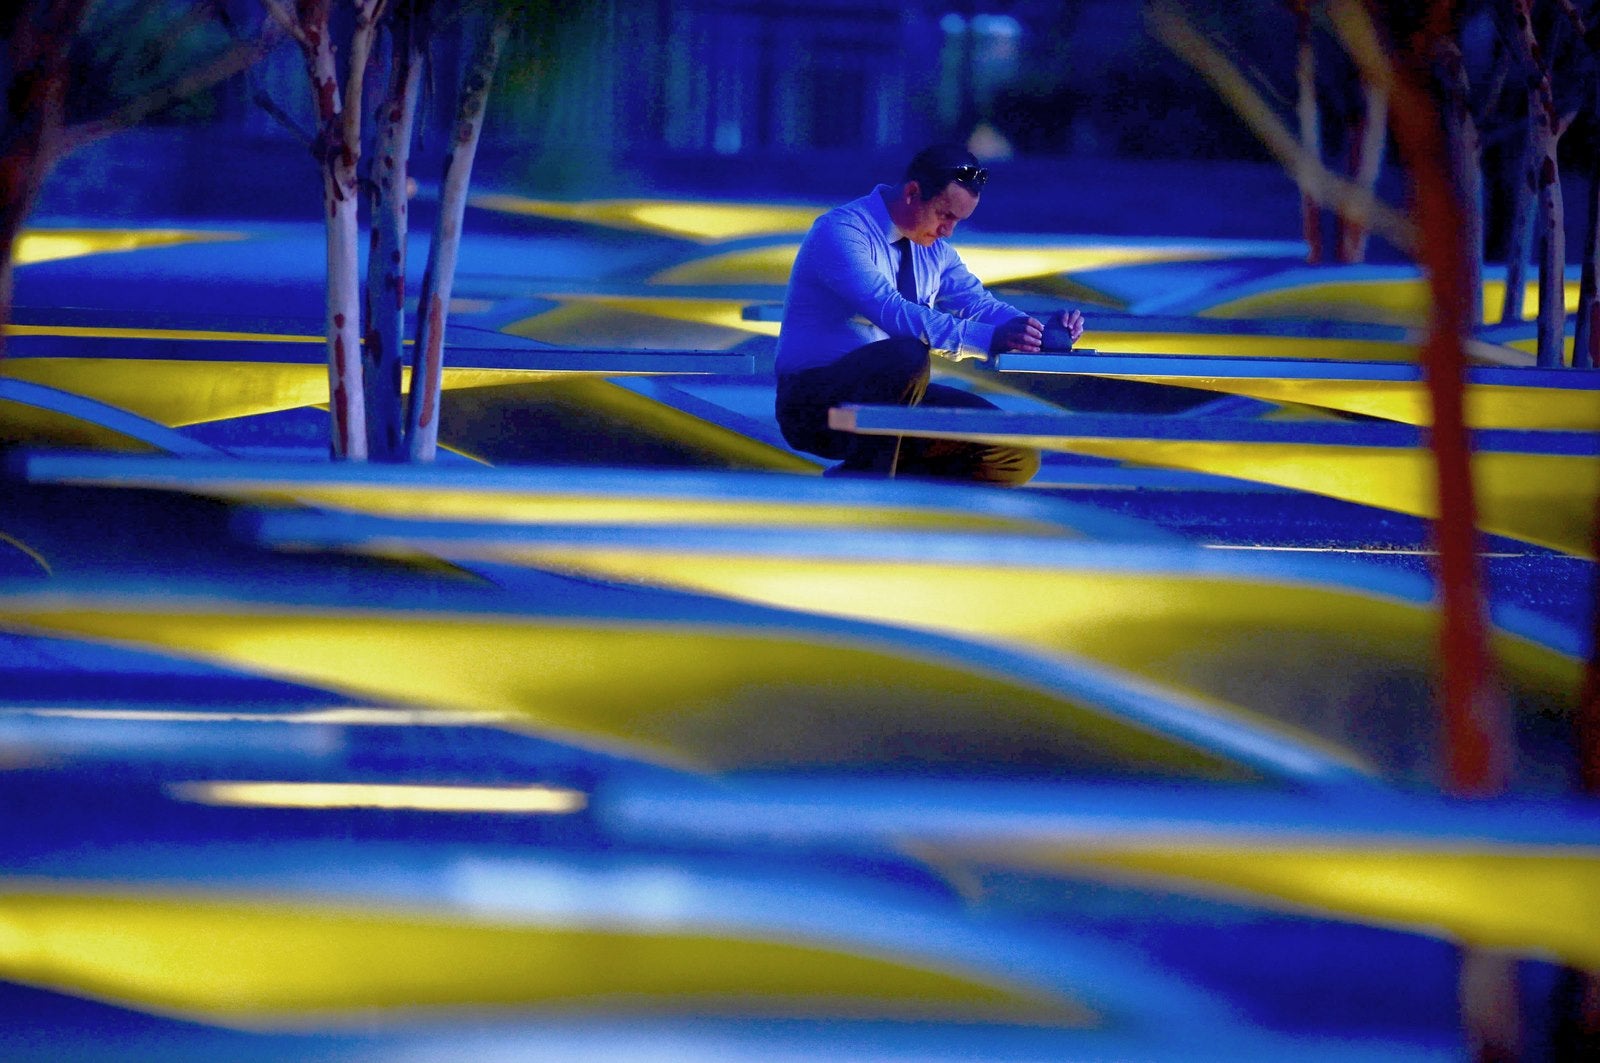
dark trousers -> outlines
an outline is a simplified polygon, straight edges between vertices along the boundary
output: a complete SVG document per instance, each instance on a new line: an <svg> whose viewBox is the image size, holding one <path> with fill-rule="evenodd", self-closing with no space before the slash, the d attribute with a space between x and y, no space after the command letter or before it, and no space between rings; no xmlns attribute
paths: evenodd
<svg viewBox="0 0 1600 1063"><path fill-rule="evenodd" d="M931 360L928 347L912 338L890 338L863 346L828 365L780 376L777 383L776 417L784 438L796 449L843 462L841 470L857 473L952 479L1011 485L1025 484L1039 469L1039 452L1027 448L950 440L861 435L829 429L826 418L831 407L850 404L952 407L995 409L992 403L961 389L930 383Z"/></svg>

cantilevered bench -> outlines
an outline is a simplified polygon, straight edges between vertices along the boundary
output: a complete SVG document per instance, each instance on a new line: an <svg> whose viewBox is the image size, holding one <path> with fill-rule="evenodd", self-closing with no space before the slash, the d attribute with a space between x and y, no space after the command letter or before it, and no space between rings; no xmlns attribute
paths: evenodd
<svg viewBox="0 0 1600 1063"><path fill-rule="evenodd" d="M157 451L189 457L217 455L216 449L153 421L84 396L30 382L0 377L0 444L47 444L126 451Z"/></svg>
<svg viewBox="0 0 1600 1063"><path fill-rule="evenodd" d="M1021 445L1214 474L1282 486L1425 517L1436 516L1432 459L1421 428L1400 424L1261 421L1237 419L1017 413L996 411L862 406L834 408L829 417L834 429L871 434L963 439ZM1588 432L1479 430L1472 435L1481 529L1583 557L1594 557L1591 529L1600 482L1600 437Z"/></svg>
<svg viewBox="0 0 1600 1063"><path fill-rule="evenodd" d="M1377 417L1413 425L1429 424L1432 416L1421 366L1414 362L1370 362L1318 359L1091 353L1010 353L999 355L995 367L1003 374L1087 375L1187 387L1278 402L1291 402ZM1502 366L1469 366L1466 371L1465 403L1469 424L1478 428L1600 431L1600 371Z"/></svg>
<svg viewBox="0 0 1600 1063"><path fill-rule="evenodd" d="M605 528L404 520L350 514L263 512L237 526L253 540L291 550L336 549L387 556L443 558L465 566L500 563L706 595L938 634L981 646L999 671L1093 699L1128 724L1191 741L1240 761L1312 778L1334 776L1339 757L1354 757L1389 776L1430 775L1437 618L1430 581L1411 573L1300 554L1249 555L1172 545L1079 542L960 534L907 535L867 530L821 536L798 530L667 526ZM1495 651L1505 667L1513 704L1526 720L1560 718L1573 712L1583 655L1581 633L1503 605L1493 610ZM1152 701L1128 700L1123 676L1151 693Z"/></svg>
<svg viewBox="0 0 1600 1063"><path fill-rule="evenodd" d="M1128 542L1172 540L1155 527L1094 508L1017 492L965 490L961 486L909 482L887 483L759 472L604 469L565 470L552 468L369 464L231 458L170 460L81 452L22 451L9 456L9 474L36 483L166 490L253 503L282 502L340 510L409 517L599 525L637 525L663 522L752 527L986 531Z"/></svg>
<svg viewBox="0 0 1600 1063"><path fill-rule="evenodd" d="M957 1061L919 1038L972 1023L984 1032L978 1056L1015 1043L1014 1026L1032 1030L1031 1049L1012 1058L1161 1058L1174 1028L1240 1048L1229 1059L1282 1058L1283 1042L1267 1052L1223 999L1112 937L1065 924L1048 927L990 912L976 917L959 896L915 882L878 879L858 863L801 861L752 852L736 859L661 848L539 845L531 829L512 842L468 844L445 815L398 833L371 812L311 808L300 814L312 824L269 834L271 819L249 818L249 788L222 784L173 789L178 801L140 802L149 817L193 825L141 846L148 833L109 810L135 843L84 845L76 836L25 845L12 865L26 877L7 890L12 977L134 1009L184 1017L194 1026L390 1034L397 1052L317 1053L323 1058L443 1059L513 1029L526 1040L507 1057L558 1055L572 1059L635 1058L669 1045L671 1058L754 1059L752 1043L776 1058L882 1059L884 1047L907 1059ZM442 1051L411 1051L408 1038L438 1030L457 1033ZM116 926L115 948L78 945L84 927ZM210 799L223 807L202 818L178 802ZM819 1027L839 1039L826 1049L815 1037ZM744 1022L743 1051L727 1023ZM735 1052L717 1048L719 1028ZM181 1029L162 1040L185 1044Z"/></svg>
<svg viewBox="0 0 1600 1063"><path fill-rule="evenodd" d="M51 386L103 402L173 427L327 403L328 388L326 354L322 336L118 326L14 326L0 368L0 376ZM751 354L726 351L661 351L615 348L581 349L550 347L485 330L453 332L446 346L443 385L448 390L499 386L579 375L600 377L639 374L749 375L754 370Z"/></svg>
<svg viewBox="0 0 1600 1063"><path fill-rule="evenodd" d="M374 572L359 588L317 584L313 560L266 552L257 563L191 579L166 575L158 585L127 579L108 589L113 573L52 580L48 587L0 590L0 630L110 643L290 681L384 704L462 711L474 723L487 711L505 714L504 725L583 749L679 769L714 772L757 770L879 771L978 777L1139 776L1217 782L1359 781L1367 775L1351 758L1244 721L1218 718L1193 698L1176 696L1108 667L1071 671L982 641L840 617L818 616L705 596L674 594L582 580L543 579L534 592L459 578L388 578Z"/></svg>
<svg viewBox="0 0 1600 1063"><path fill-rule="evenodd" d="M1206 894L1217 890L1294 908L1535 956L1554 956L1584 969L1600 961L1600 812L1591 804L1510 799L1466 801L1380 790L1297 792L1102 784L929 785L907 780L752 780L717 787L693 780L633 779L605 786L598 795L596 814L626 838L682 843L686 838L732 847L755 841L849 851L870 837L936 857L941 868L994 867L1065 877L1154 878L1159 889ZM1550 901L1542 906L1507 905L1504 898L1534 892Z"/></svg>

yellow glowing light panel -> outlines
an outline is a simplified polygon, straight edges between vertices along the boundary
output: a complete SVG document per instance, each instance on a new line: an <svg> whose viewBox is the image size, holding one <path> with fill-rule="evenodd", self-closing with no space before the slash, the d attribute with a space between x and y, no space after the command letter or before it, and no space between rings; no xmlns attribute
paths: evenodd
<svg viewBox="0 0 1600 1063"><path fill-rule="evenodd" d="M1095 1017L1075 1001L981 972L919 959L769 937L594 925L551 925L482 917L468 921L394 906L86 888L67 890L22 881L6 884L0 895L0 977L154 1012L279 1028L372 1023L374 1013L449 1008L535 1009L546 1014L627 1013L912 1019L1022 1020L1060 1025L1086 1025Z"/></svg>
<svg viewBox="0 0 1600 1063"><path fill-rule="evenodd" d="M246 233L173 229L62 229L29 229L21 233L13 254L14 264L18 266L104 254L204 242L233 241L246 239Z"/></svg>
<svg viewBox="0 0 1600 1063"><path fill-rule="evenodd" d="M826 208L802 205L630 199L576 202L537 200L506 194L475 195L471 200L473 206L499 212L583 222L619 229L660 233L707 242L757 235L805 231Z"/></svg>
<svg viewBox="0 0 1600 1063"><path fill-rule="evenodd" d="M1427 518L1437 517L1431 453L1421 448L1316 445L1302 443L1104 438L1048 433L997 434L919 430L917 434L933 438L955 438L1058 450L1149 465L1214 474L1291 488ZM1594 557L1591 527L1600 490L1600 459L1590 456L1485 452L1474 454L1473 465L1480 529L1582 557Z"/></svg>
<svg viewBox="0 0 1600 1063"><path fill-rule="evenodd" d="M1351 412L1419 426L1432 424L1432 408L1424 381L1318 379L1310 377L1183 376L1131 373L1094 373L1098 376L1185 387L1287 403ZM1547 388L1494 384L1469 384L1464 390L1468 427L1488 429L1535 429L1600 431L1600 391L1569 388Z"/></svg>
<svg viewBox="0 0 1600 1063"><path fill-rule="evenodd" d="M1094 330L1092 336L1094 349L1113 353L1357 360L1415 362L1417 355L1415 343L1406 339L1382 340L1341 337L1310 337L1166 331Z"/></svg>
<svg viewBox="0 0 1600 1063"><path fill-rule="evenodd" d="M309 406L326 405L328 398L328 371L324 363L257 360L228 361L130 358L48 358L0 359L0 376L41 384L126 410L171 428ZM534 381L567 379L585 374L586 370L537 370L464 368L445 365L441 385L447 390L509 386ZM324 343L323 337L269 336L183 332L169 337L188 340L229 339L247 342ZM402 388L409 388L410 369L402 368ZM107 336L117 330L93 329L93 336Z"/></svg>
<svg viewBox="0 0 1600 1063"><path fill-rule="evenodd" d="M944 862L982 864L1097 877L1128 878L1235 897L1240 893L1284 907L1442 936L1461 943L1558 959L1583 970L1600 965L1600 852L1593 849L1454 845L1396 847L1380 842L1356 846L1345 842L1270 843L1170 837L1108 843L1035 841L921 846Z"/></svg>
<svg viewBox="0 0 1600 1063"><path fill-rule="evenodd" d="M544 786L487 786L256 781L241 780L174 784L168 791L181 800L216 806L321 809L397 809L454 813L563 814L583 810L588 800L580 791Z"/></svg>
<svg viewBox="0 0 1600 1063"><path fill-rule="evenodd" d="M747 300L656 296L594 296L575 293L547 296L561 304L558 308L504 326L505 333L556 345L573 346L612 346L626 348L677 347L708 350L728 350L756 335L777 336L780 323L772 321L747 320L742 316Z"/></svg>
<svg viewBox="0 0 1600 1063"><path fill-rule="evenodd" d="M153 445L123 432L77 416L25 403L0 399L0 445L41 445L119 451L150 452L156 449Z"/></svg>
<svg viewBox="0 0 1600 1063"><path fill-rule="evenodd" d="M470 482L453 485L363 482L359 477L329 482L310 481L290 476L279 479L256 472L224 478L208 477L202 486L185 486L179 466L176 477L128 474L117 479L120 487L187 490L222 499L275 503L290 502L349 512L401 517L504 523L641 526L662 524L874 530L894 529L1048 535L1065 539L1082 539L1079 531L1022 515L1009 515L956 507L913 506L898 503L893 499L824 501L782 495L781 479L762 497L719 496L710 494L564 490L556 488L473 487Z"/></svg>
<svg viewBox="0 0 1600 1063"><path fill-rule="evenodd" d="M486 558L704 593L824 615L864 619L1086 658L1246 715L1259 725L1276 728L1390 769L1394 754L1359 716L1378 690L1412 686L1410 706L1385 705L1386 713L1411 712L1416 734L1432 729L1431 688L1437 644L1437 617L1432 609L1356 591L1175 572L951 562L886 561L728 554L659 547L430 543L416 540L414 547L455 559ZM1516 704L1527 713L1571 713L1581 678L1581 662L1501 631L1493 643Z"/></svg>
<svg viewBox="0 0 1600 1063"><path fill-rule="evenodd" d="M1068 245L999 243L962 239L957 246L964 263L986 285L995 286L1033 279L1141 264L1209 260L1225 257L1227 252L1199 245L1077 244ZM799 245L797 241L716 253L672 266L650 278L654 284L725 284L730 283L787 285ZM1104 294L1101 300L1120 306L1121 301Z"/></svg>
<svg viewBox="0 0 1600 1063"><path fill-rule="evenodd" d="M565 434L561 428L518 432L513 426L523 417L531 424L544 417L589 441L590 450L601 455L609 446L613 455L639 441L668 445L679 455L727 469L816 473L820 463L634 391L599 376L571 372L558 379L527 380L484 386L449 386L442 396L440 443L452 450L488 464L537 464L549 457L544 439ZM614 464L630 464L629 460L612 458Z"/></svg>
<svg viewBox="0 0 1600 1063"><path fill-rule="evenodd" d="M113 641L403 705L513 713L524 726L562 741L696 770L941 765L953 769L1078 771L1084 769L1187 778L1252 779L1257 773L1181 741L1159 735L1044 689L941 657L916 657L893 645L723 626L603 620L544 621L522 617L260 607L251 612L150 601L89 598L68 602L43 596L0 599L0 627Z"/></svg>
<svg viewBox="0 0 1600 1063"><path fill-rule="evenodd" d="M1268 318L1329 319L1420 326L1426 323L1430 302L1429 288L1422 278L1389 278L1381 279L1352 279L1290 285L1222 301L1201 311L1202 316L1224 318ZM1505 288L1503 281L1490 279L1484 283L1483 321L1498 321ZM1536 317L1540 299L1536 283L1527 284L1523 317ZM1577 308L1579 285L1570 281L1565 288L1565 312L1571 315Z"/></svg>

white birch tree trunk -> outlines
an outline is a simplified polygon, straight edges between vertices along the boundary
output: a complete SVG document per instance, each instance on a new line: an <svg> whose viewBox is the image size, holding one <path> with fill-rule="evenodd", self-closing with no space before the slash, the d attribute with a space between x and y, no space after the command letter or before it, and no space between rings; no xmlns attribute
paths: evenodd
<svg viewBox="0 0 1600 1063"><path fill-rule="evenodd" d="M423 72L422 31L411 3L396 9L391 26L392 56L388 94L378 113L379 130L372 179L374 187L366 291L365 343L363 349L363 373L369 458L380 461L404 460L402 389L408 199L411 147Z"/></svg>
<svg viewBox="0 0 1600 1063"><path fill-rule="evenodd" d="M462 230L468 187L487 106L494 71L509 34L509 25L503 17L497 17L471 64L463 86L441 185L439 216L431 244L419 302L417 338L413 347L411 384L407 407L407 454L412 461L431 461L436 456L441 390L444 337Z"/></svg>
<svg viewBox="0 0 1600 1063"><path fill-rule="evenodd" d="M264 0L269 10L300 44L306 63L318 125L316 152L322 168L325 213L327 294L325 324L328 358L330 429L330 455L336 459L366 460L368 452L361 342L361 290L359 266L359 187L357 167L360 159L363 88L367 66L384 0L357 0L345 82L341 91L330 21L332 0L299 0L292 17L277 0Z"/></svg>

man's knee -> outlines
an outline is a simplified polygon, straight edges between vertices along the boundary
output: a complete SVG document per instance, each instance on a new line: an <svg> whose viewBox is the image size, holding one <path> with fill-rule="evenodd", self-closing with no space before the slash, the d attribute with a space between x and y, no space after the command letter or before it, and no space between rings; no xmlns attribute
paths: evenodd
<svg viewBox="0 0 1600 1063"><path fill-rule="evenodd" d="M876 390L882 390L883 396L875 400L914 405L919 403L927 388L931 373L931 357L928 345L912 337L891 337L862 347L857 350L864 363L871 366L870 376L878 382Z"/></svg>

